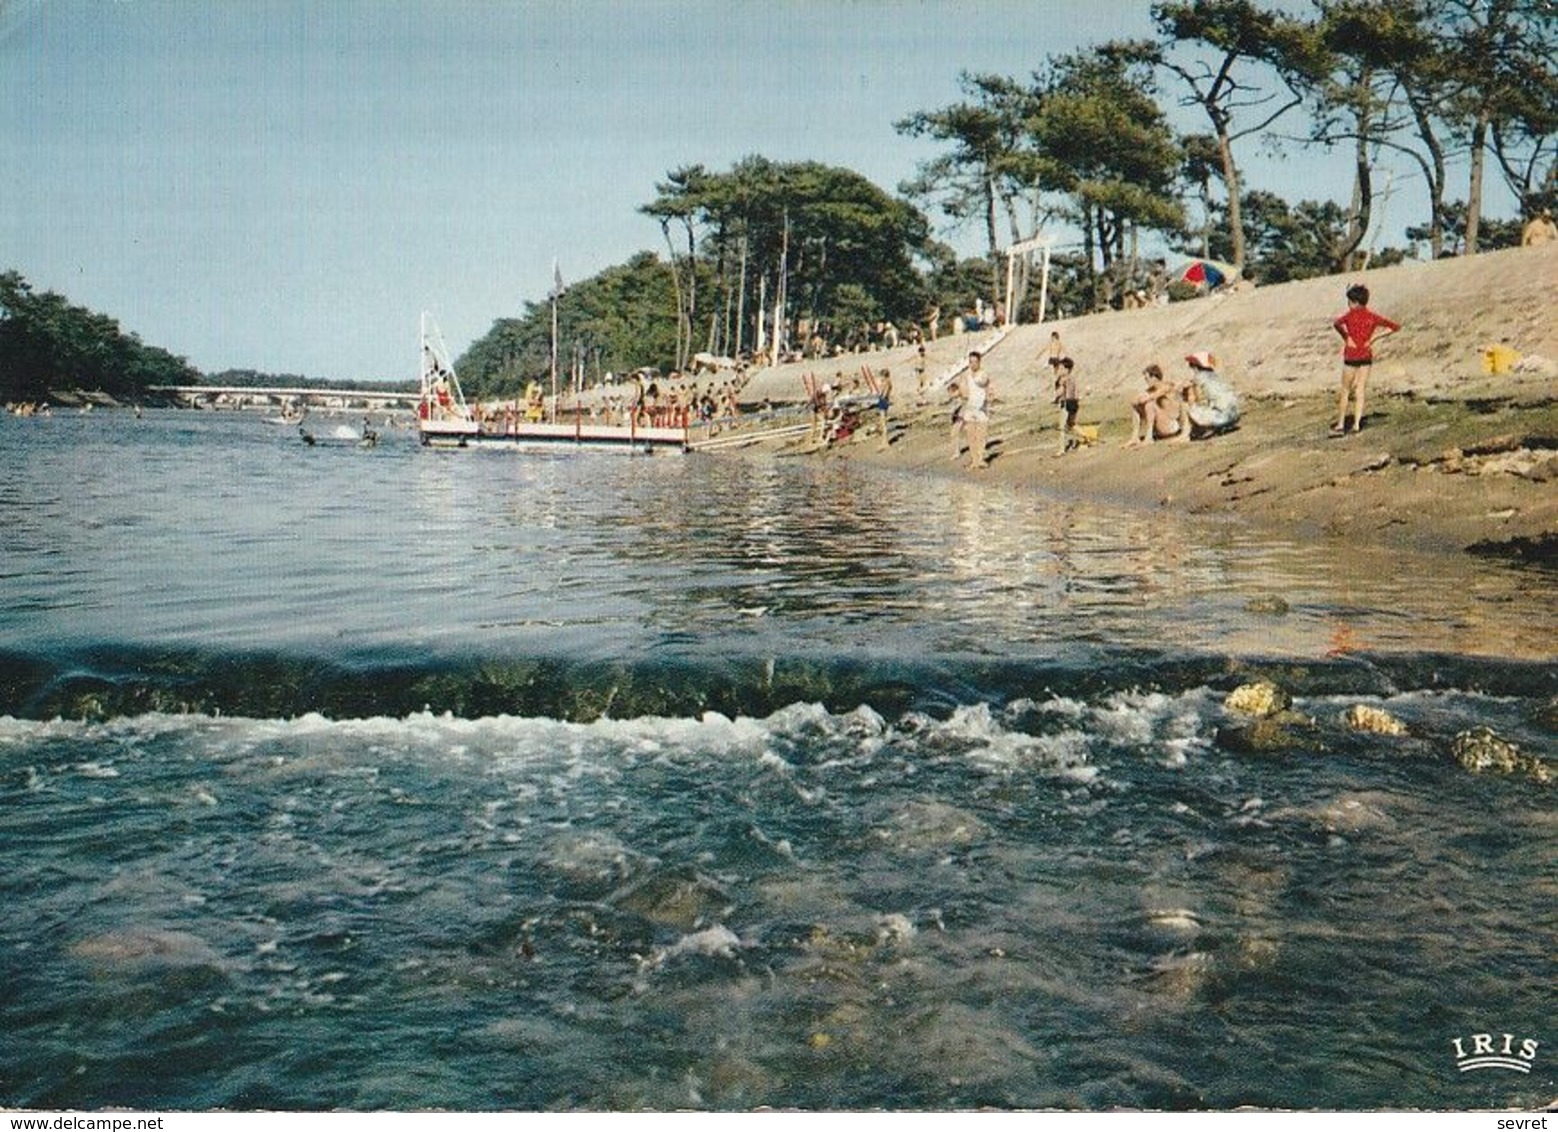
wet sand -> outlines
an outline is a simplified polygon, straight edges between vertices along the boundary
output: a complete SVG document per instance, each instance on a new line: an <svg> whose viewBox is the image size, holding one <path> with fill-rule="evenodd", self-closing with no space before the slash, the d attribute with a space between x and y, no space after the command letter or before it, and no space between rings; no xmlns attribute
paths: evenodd
<svg viewBox="0 0 1558 1132"><path fill-rule="evenodd" d="M1306 281L1138 311L1114 312L1013 329L985 357L995 391L989 468L974 471L951 459L944 390L918 398L910 348L769 368L753 377L744 400L795 401L802 397L802 374L850 379L865 365L893 373L892 445L884 453L872 432L818 452L793 442L769 442L745 450L754 455L860 460L935 477L963 476L1042 491L1070 501L1100 500L1176 514L1233 516L1299 536L1433 552L1473 551L1552 563L1558 551L1558 333L1553 318L1558 245ZM1140 387L1142 367L1156 360L1171 377L1186 373L1184 354L1210 349L1244 401L1238 430L1212 439L1128 448L1128 398ZM1371 379L1365 428L1358 434L1332 438L1340 343L1328 324L1345 309L1344 288L1360 277L1373 289L1372 307L1404 324L1402 332L1381 342ZM1063 455L1046 356L1053 328L1076 363L1082 401L1078 423L1097 427L1097 443ZM932 383L990 338L990 334L945 336L929 348ZM1502 344L1519 359L1510 372L1487 374L1483 351Z"/></svg>

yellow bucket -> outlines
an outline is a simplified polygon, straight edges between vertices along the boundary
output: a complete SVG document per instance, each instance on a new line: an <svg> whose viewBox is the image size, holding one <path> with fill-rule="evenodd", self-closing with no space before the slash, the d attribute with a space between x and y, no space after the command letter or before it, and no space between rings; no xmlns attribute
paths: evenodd
<svg viewBox="0 0 1558 1132"><path fill-rule="evenodd" d="M1520 358L1519 352L1505 345L1494 345L1483 349L1483 368L1485 373L1491 375L1498 375L1508 373Z"/></svg>

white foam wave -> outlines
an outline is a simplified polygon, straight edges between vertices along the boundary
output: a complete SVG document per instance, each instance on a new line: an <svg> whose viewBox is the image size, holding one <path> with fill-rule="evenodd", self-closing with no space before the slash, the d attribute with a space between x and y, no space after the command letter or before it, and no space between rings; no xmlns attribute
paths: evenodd
<svg viewBox="0 0 1558 1132"><path fill-rule="evenodd" d="M720 958L729 958L745 945L739 936L722 924L715 924L708 928L687 934L671 946L657 952L655 958L656 965L679 958L692 955Z"/></svg>
<svg viewBox="0 0 1558 1132"><path fill-rule="evenodd" d="M213 764L279 775L358 773L397 760L461 763L524 779L539 769L559 789L570 779L611 778L639 765L711 764L747 768L804 791L816 790L827 775L915 772L929 761L955 762L986 774L1035 774L1095 783L1122 749L1170 768L1188 767L1209 750L1222 711L1218 692L1200 687L1175 694L1153 691L1115 692L1092 702L1062 695L1020 699L1003 708L984 703L959 706L944 718L912 712L890 721L869 704L838 713L815 703L794 703L761 718L707 712L695 717L646 716L577 722L549 718L501 715L472 719L423 711L400 717L333 719L314 712L283 720L151 713L101 722L0 718L0 749L19 747L23 760L44 768L31 782L62 772L107 777L118 773L150 743L190 742ZM1412 693L1380 700L1404 716L1465 710L1439 693ZM85 758L79 748L51 762L46 748L55 743L94 748ZM205 805L224 796L218 785L202 785L195 800Z"/></svg>
<svg viewBox="0 0 1558 1132"><path fill-rule="evenodd" d="M1095 705L1067 697L1018 701L1003 710L983 703L957 707L946 719L912 713L890 722L869 705L835 713L816 703L795 703L762 718L707 713L697 717L644 717L573 722L543 717L495 716L474 719L431 713L335 720L314 712L285 720L153 713L103 722L0 720L0 744L34 747L56 742L93 745L101 754L81 765L80 774L113 773L118 755L135 755L151 741L193 742L211 763L281 775L362 773L390 760L486 764L492 773L549 768L573 779L616 775L636 764L679 763L688 760L754 768L804 789L815 786L815 776L881 765L910 768L927 758L954 760L986 774L1034 773L1086 783L1100 777L1094 756L1100 745L1126 744L1156 750L1168 765L1184 765L1206 741L1209 693L1199 691L1176 696L1159 693L1116 694ZM1063 726L1037 734L1024 731L1021 720L1036 713ZM208 805L222 794L216 787L202 785L197 802ZM798 782L798 751L806 751L807 787Z"/></svg>

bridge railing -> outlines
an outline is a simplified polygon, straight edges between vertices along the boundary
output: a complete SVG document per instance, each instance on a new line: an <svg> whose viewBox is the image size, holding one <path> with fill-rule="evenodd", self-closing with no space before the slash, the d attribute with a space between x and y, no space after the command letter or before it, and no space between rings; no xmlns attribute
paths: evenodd
<svg viewBox="0 0 1558 1132"><path fill-rule="evenodd" d="M235 404L241 407L266 407L290 402L308 405L338 408L354 408L415 407L421 396L415 391L327 389L329 388L187 385L183 386L148 386L148 394L170 398L189 404L214 402Z"/></svg>

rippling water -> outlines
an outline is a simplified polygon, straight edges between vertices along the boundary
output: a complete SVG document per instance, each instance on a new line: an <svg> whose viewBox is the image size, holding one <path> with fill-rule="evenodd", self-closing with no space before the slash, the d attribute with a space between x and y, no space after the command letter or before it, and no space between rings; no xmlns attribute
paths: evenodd
<svg viewBox="0 0 1558 1132"><path fill-rule="evenodd" d="M375 451L303 447L292 433L235 415L0 419L0 520L5 530L0 655L0 1105L39 1107L413 1108L1532 1107L1555 1096L1553 787L1461 770L1446 755L1457 732L1488 726L1537 756L1553 754L1552 580L1541 571L1270 542L1232 525L1194 524L817 461L421 452L401 433ZM1252 674L1276 677L1310 720L1298 751L1248 754L1222 697ZM1453 1038L1510 1033L1542 1043L1529 1071L1458 1072ZM1339 718L1357 702L1386 709L1409 727L1401 737L1355 734Z"/></svg>

